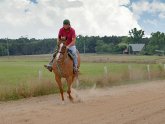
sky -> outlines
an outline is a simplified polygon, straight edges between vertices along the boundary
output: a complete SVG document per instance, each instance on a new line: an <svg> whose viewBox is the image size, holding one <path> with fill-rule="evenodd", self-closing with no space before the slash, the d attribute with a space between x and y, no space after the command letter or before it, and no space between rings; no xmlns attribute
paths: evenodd
<svg viewBox="0 0 165 124"><path fill-rule="evenodd" d="M56 38L59 30L62 26L63 20L68 18L71 22L71 26L76 30L76 35L101 36L110 36L114 35L119 36L127 36L129 31L134 28L141 29L145 31L145 36L150 36L151 33L159 31L161 32L165 32L165 0L0 0L0 38L17 38L21 37L36 38L40 39L45 38Z"/></svg>

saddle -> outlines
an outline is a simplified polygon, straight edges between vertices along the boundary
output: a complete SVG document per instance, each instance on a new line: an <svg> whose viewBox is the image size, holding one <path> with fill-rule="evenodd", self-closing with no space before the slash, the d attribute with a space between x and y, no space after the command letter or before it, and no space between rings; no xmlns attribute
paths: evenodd
<svg viewBox="0 0 165 124"><path fill-rule="evenodd" d="M75 57L75 56L70 49L69 51L68 49L67 53L69 57L73 60Z"/></svg>

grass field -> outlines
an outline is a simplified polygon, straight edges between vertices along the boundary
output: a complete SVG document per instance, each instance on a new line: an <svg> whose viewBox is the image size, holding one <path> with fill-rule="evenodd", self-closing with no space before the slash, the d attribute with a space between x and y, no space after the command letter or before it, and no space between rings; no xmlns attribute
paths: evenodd
<svg viewBox="0 0 165 124"><path fill-rule="evenodd" d="M164 64L165 57L153 56L125 56L103 55L90 54L86 55L82 55L82 61L80 71L80 88L89 87L95 84L98 86L110 86L117 85L121 84L134 83L141 80L148 80L164 78L165 74L165 68ZM24 98L34 96L49 94L59 92L55 82L54 78L54 74L47 71L42 65L47 64L51 57L51 55L37 55L35 56L26 56L0 57L0 100L6 100ZM149 65L149 71L147 65Z"/></svg>

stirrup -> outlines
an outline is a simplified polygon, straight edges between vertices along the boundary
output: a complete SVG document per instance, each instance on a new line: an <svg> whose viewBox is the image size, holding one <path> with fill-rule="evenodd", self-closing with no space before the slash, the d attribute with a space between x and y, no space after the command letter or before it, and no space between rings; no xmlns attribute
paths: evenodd
<svg viewBox="0 0 165 124"><path fill-rule="evenodd" d="M53 69L51 65L44 65L44 67L50 71L51 73Z"/></svg>

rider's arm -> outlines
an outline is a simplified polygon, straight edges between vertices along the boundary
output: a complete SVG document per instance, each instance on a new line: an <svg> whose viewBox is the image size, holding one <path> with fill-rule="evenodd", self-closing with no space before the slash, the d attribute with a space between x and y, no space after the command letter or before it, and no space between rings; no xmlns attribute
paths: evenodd
<svg viewBox="0 0 165 124"><path fill-rule="evenodd" d="M75 45L76 41L76 37L74 37L73 39L72 37L72 42L67 46L68 48Z"/></svg>
<svg viewBox="0 0 165 124"><path fill-rule="evenodd" d="M75 45L76 41L76 37L75 30L73 30L72 35L72 42L67 46L68 48Z"/></svg>

